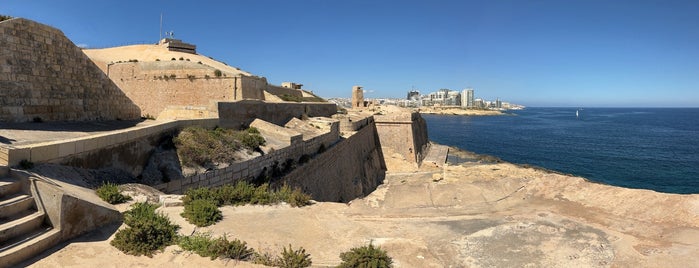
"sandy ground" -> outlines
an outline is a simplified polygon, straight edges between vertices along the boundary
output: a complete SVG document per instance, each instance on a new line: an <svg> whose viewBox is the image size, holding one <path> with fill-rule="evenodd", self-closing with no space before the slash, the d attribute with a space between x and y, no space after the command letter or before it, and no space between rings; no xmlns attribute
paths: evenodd
<svg viewBox="0 0 699 268"><path fill-rule="evenodd" d="M286 205L223 207L224 220L208 228L196 228L180 217L181 207L161 208L173 221L182 226L181 233L189 234L195 231L206 231L243 240L256 249L275 252L285 245L302 246L310 253L315 267L337 266L340 252L371 242L387 250L398 267L699 267L699 195L675 195L601 185L577 178L485 159L465 152L453 152L449 158L453 163L443 168L418 169L392 154L387 155L388 174L385 183L368 196L348 203L319 203L301 208L293 208ZM125 255L109 245L117 226L85 236L57 247L32 261L29 267L259 267L249 263L208 259L182 251L176 246L169 247L152 258ZM119 205L120 210L128 209L128 205Z"/></svg>

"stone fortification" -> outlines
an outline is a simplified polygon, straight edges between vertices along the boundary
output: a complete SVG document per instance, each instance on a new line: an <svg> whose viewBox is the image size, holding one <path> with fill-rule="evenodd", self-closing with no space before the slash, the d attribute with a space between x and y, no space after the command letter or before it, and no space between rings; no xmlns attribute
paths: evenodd
<svg viewBox="0 0 699 268"><path fill-rule="evenodd" d="M278 125L285 125L291 118L314 117L330 117L337 113L337 106L333 103L295 103L291 102L277 103L271 103L255 100L242 100L244 101L226 102L219 102L218 106L220 125L227 128L239 128L247 126L255 119L260 119Z"/></svg>
<svg viewBox="0 0 699 268"><path fill-rule="evenodd" d="M0 121L21 122L36 120L49 121L63 121L133 119L140 118L140 110L117 86L108 79L92 61L59 30L30 20L18 18L0 22Z"/></svg>
<svg viewBox="0 0 699 268"><path fill-rule="evenodd" d="M304 192L311 194L313 199L319 201L348 202L356 198L362 197L372 192L382 183L385 178L386 166L375 124L370 124L328 150L319 157L315 158L307 164L296 169L284 177L282 182L292 186L302 188Z"/></svg>
<svg viewBox="0 0 699 268"><path fill-rule="evenodd" d="M274 177L277 171L291 168L286 165L296 165L303 169L304 159L316 155L316 158L333 157L329 154L317 154L325 150L320 148L330 148L340 141L339 134L339 124L336 120L314 118L305 122L309 124L325 124L324 133L304 134L305 130L297 131L292 128L287 128L257 119L253 123L272 145L274 150L269 150L263 155L249 160L233 163L226 167L208 171L154 186L158 190L169 193L182 193L188 189L200 187L215 187L227 184L233 184L240 180L250 181ZM345 179L345 177L340 177L339 179Z"/></svg>
<svg viewBox="0 0 699 268"><path fill-rule="evenodd" d="M195 118L217 113L217 102L227 102L247 99L264 100L268 99L281 101L277 96L288 96L300 98L304 95L301 90L270 85L264 77L255 76L249 73L202 55L195 54L193 50L181 49L187 44L169 39L165 39L158 45L138 45L100 49L89 49L83 50L123 92L141 108L143 114L161 118ZM191 112L198 109L202 112Z"/></svg>
<svg viewBox="0 0 699 268"><path fill-rule="evenodd" d="M418 112L405 112L403 113L388 115L375 115L374 117L381 142L381 146L389 148L394 152L403 155L408 162L421 163L427 152L429 145L426 122Z"/></svg>

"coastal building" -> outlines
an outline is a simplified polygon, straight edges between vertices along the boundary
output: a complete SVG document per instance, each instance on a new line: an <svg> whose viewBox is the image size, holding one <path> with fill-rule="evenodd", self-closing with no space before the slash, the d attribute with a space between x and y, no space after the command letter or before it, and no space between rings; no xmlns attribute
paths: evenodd
<svg viewBox="0 0 699 268"><path fill-rule="evenodd" d="M416 90L410 90L412 91L408 91L407 98L405 99L409 100L413 100L414 101L419 99L420 97L420 92Z"/></svg>
<svg viewBox="0 0 699 268"><path fill-rule="evenodd" d="M461 106L464 108L473 108L474 106L474 90L471 88L467 88L462 91L461 101L462 99Z"/></svg>

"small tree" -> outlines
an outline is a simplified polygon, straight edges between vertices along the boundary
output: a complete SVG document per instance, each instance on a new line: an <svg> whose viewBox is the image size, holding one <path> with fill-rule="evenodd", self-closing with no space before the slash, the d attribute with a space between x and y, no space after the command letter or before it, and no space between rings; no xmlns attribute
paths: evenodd
<svg viewBox="0 0 699 268"><path fill-rule="evenodd" d="M214 72L214 75L217 77L221 77L222 75L222 74L221 70L216 69Z"/></svg>

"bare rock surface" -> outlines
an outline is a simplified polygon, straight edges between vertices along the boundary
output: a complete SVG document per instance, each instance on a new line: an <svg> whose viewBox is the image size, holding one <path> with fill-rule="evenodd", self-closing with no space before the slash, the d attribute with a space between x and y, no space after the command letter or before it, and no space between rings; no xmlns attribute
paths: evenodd
<svg viewBox="0 0 699 268"><path fill-rule="evenodd" d="M646 190L628 189L593 183L580 178L501 162L496 159L456 151L449 159L451 163L442 168L418 169L396 156L386 155L389 170L385 182L369 195L346 204L322 202L302 208L293 208L287 205L222 207L223 220L212 226L198 229L179 216L183 207L164 207L159 209L182 227L181 234L204 231L243 240L256 249L277 252L284 246L304 247L311 256L314 266L325 267L340 264L339 254L354 247L372 243L386 249L398 267L691 267L699 264L699 195L664 194ZM250 263L208 259L182 251L176 246L169 247L152 258L125 255L108 244L114 234L97 233L77 240L32 263L31 267L188 267L196 266L217 267L257 267Z"/></svg>

